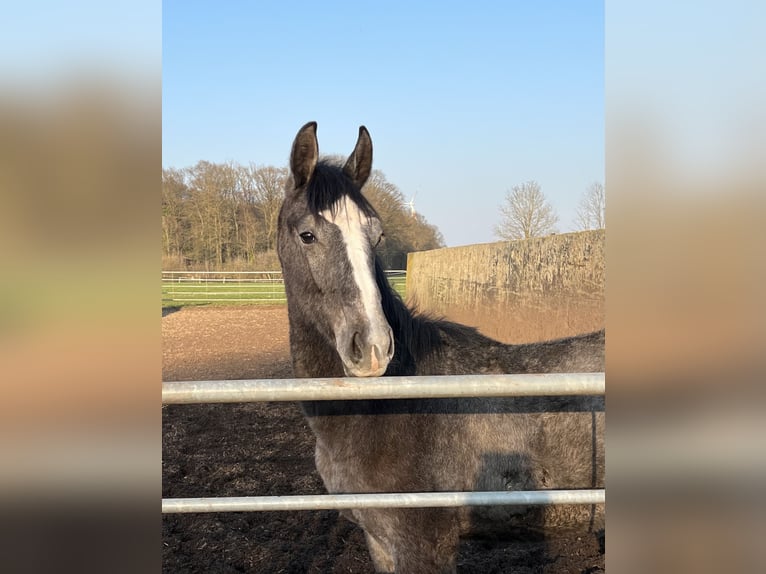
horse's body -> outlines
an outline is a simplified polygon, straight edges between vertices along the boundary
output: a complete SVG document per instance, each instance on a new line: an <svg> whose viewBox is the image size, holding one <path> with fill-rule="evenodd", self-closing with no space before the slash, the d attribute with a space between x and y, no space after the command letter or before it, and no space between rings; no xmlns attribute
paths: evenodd
<svg viewBox="0 0 766 574"><path fill-rule="evenodd" d="M280 213L278 245L288 299L291 353L296 377L316 377L568 372L596 372L604 369L604 331L565 339L524 345L506 345L480 335L475 329L418 315L409 310L389 285L373 252L382 235L378 218L359 192L371 170L372 146L365 128L361 128L356 148L343 167L319 161L315 123L302 127L293 145L285 202ZM483 491L602 487L604 466L603 438L604 404L602 397L536 397L507 399L442 399L306 402L302 405L316 439L316 465L330 493L433 491ZM498 529L569 527L602 528L604 507L571 506L540 508L523 507L392 509L361 509L343 513L364 529L376 571L404 573L454 572L458 538L464 532Z"/></svg>

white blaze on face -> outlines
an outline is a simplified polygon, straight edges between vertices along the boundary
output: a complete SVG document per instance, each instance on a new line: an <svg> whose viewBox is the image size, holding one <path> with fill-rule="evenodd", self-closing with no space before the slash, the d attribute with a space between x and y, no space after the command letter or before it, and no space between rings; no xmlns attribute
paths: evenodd
<svg viewBox="0 0 766 574"><path fill-rule="evenodd" d="M364 227L368 220L367 216L361 211L357 205L346 196L343 196L335 205L333 210L320 212L320 216L340 229L346 248L353 274L354 280L361 293L362 304L371 326L377 325L381 318L380 297L373 273L371 273L369 265L369 255L370 245Z"/></svg>

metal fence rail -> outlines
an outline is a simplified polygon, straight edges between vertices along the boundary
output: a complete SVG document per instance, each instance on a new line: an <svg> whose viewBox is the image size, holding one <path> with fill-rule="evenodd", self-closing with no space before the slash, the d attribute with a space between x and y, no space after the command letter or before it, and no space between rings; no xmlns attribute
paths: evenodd
<svg viewBox="0 0 766 574"><path fill-rule="evenodd" d="M233 402L324 400L395 399L409 398L486 397L578 395L602 395L605 391L605 373L534 374L315 379L250 380L162 382L162 404L224 403ZM306 510L369 508L453 507L457 506L571 504L599 504L605 501L605 489L480 492L442 492L268 496L162 499L162 513L173 513L243 511Z"/></svg>
<svg viewBox="0 0 766 574"><path fill-rule="evenodd" d="M569 395L596 395L605 393L605 373L552 374L477 375L318 379L265 379L216 381L162 382L162 400L164 404L216 403L271 401L389 399L420 398L538 396Z"/></svg>
<svg viewBox="0 0 766 574"><path fill-rule="evenodd" d="M605 491L601 489L582 490L455 492L391 493L365 494L269 496L202 498L162 499L162 513L195 513L249 511L281 511L347 509L364 508L413 508L436 507L515 505L582 504L597 504L605 502Z"/></svg>

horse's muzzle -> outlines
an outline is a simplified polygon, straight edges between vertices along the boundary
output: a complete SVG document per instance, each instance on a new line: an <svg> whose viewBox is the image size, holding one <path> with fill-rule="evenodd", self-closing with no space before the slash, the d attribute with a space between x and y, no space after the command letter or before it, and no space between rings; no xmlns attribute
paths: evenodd
<svg viewBox="0 0 766 574"><path fill-rule="evenodd" d="M350 339L345 352L340 353L346 375L353 377L374 377L383 375L394 353L394 342L392 330L387 325L385 330L379 330L372 333L354 332Z"/></svg>

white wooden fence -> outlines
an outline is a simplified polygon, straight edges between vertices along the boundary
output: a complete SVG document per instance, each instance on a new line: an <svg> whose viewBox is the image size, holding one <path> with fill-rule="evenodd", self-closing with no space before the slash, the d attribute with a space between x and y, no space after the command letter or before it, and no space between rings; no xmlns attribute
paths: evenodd
<svg viewBox="0 0 766 574"><path fill-rule="evenodd" d="M189 271L162 271L162 306L176 304L227 303L267 303L280 304L286 302L284 286L281 271L235 272Z"/></svg>
<svg viewBox="0 0 766 574"><path fill-rule="evenodd" d="M162 271L162 306L211 303L282 304L286 302L284 285L281 271L252 271L230 272L204 271ZM393 285L403 292L403 288L406 270L387 270L386 274Z"/></svg>
<svg viewBox="0 0 766 574"><path fill-rule="evenodd" d="M549 396L558 395L603 395L605 388L604 372L581 374L484 375L458 376L356 378L164 382L162 392L163 404L177 404L270 401L336 400L469 397ZM242 511L303 510L400 507L439 507L500 505L595 504L605 502L605 489L479 492L440 492L364 494L271 496L162 499L162 513Z"/></svg>

